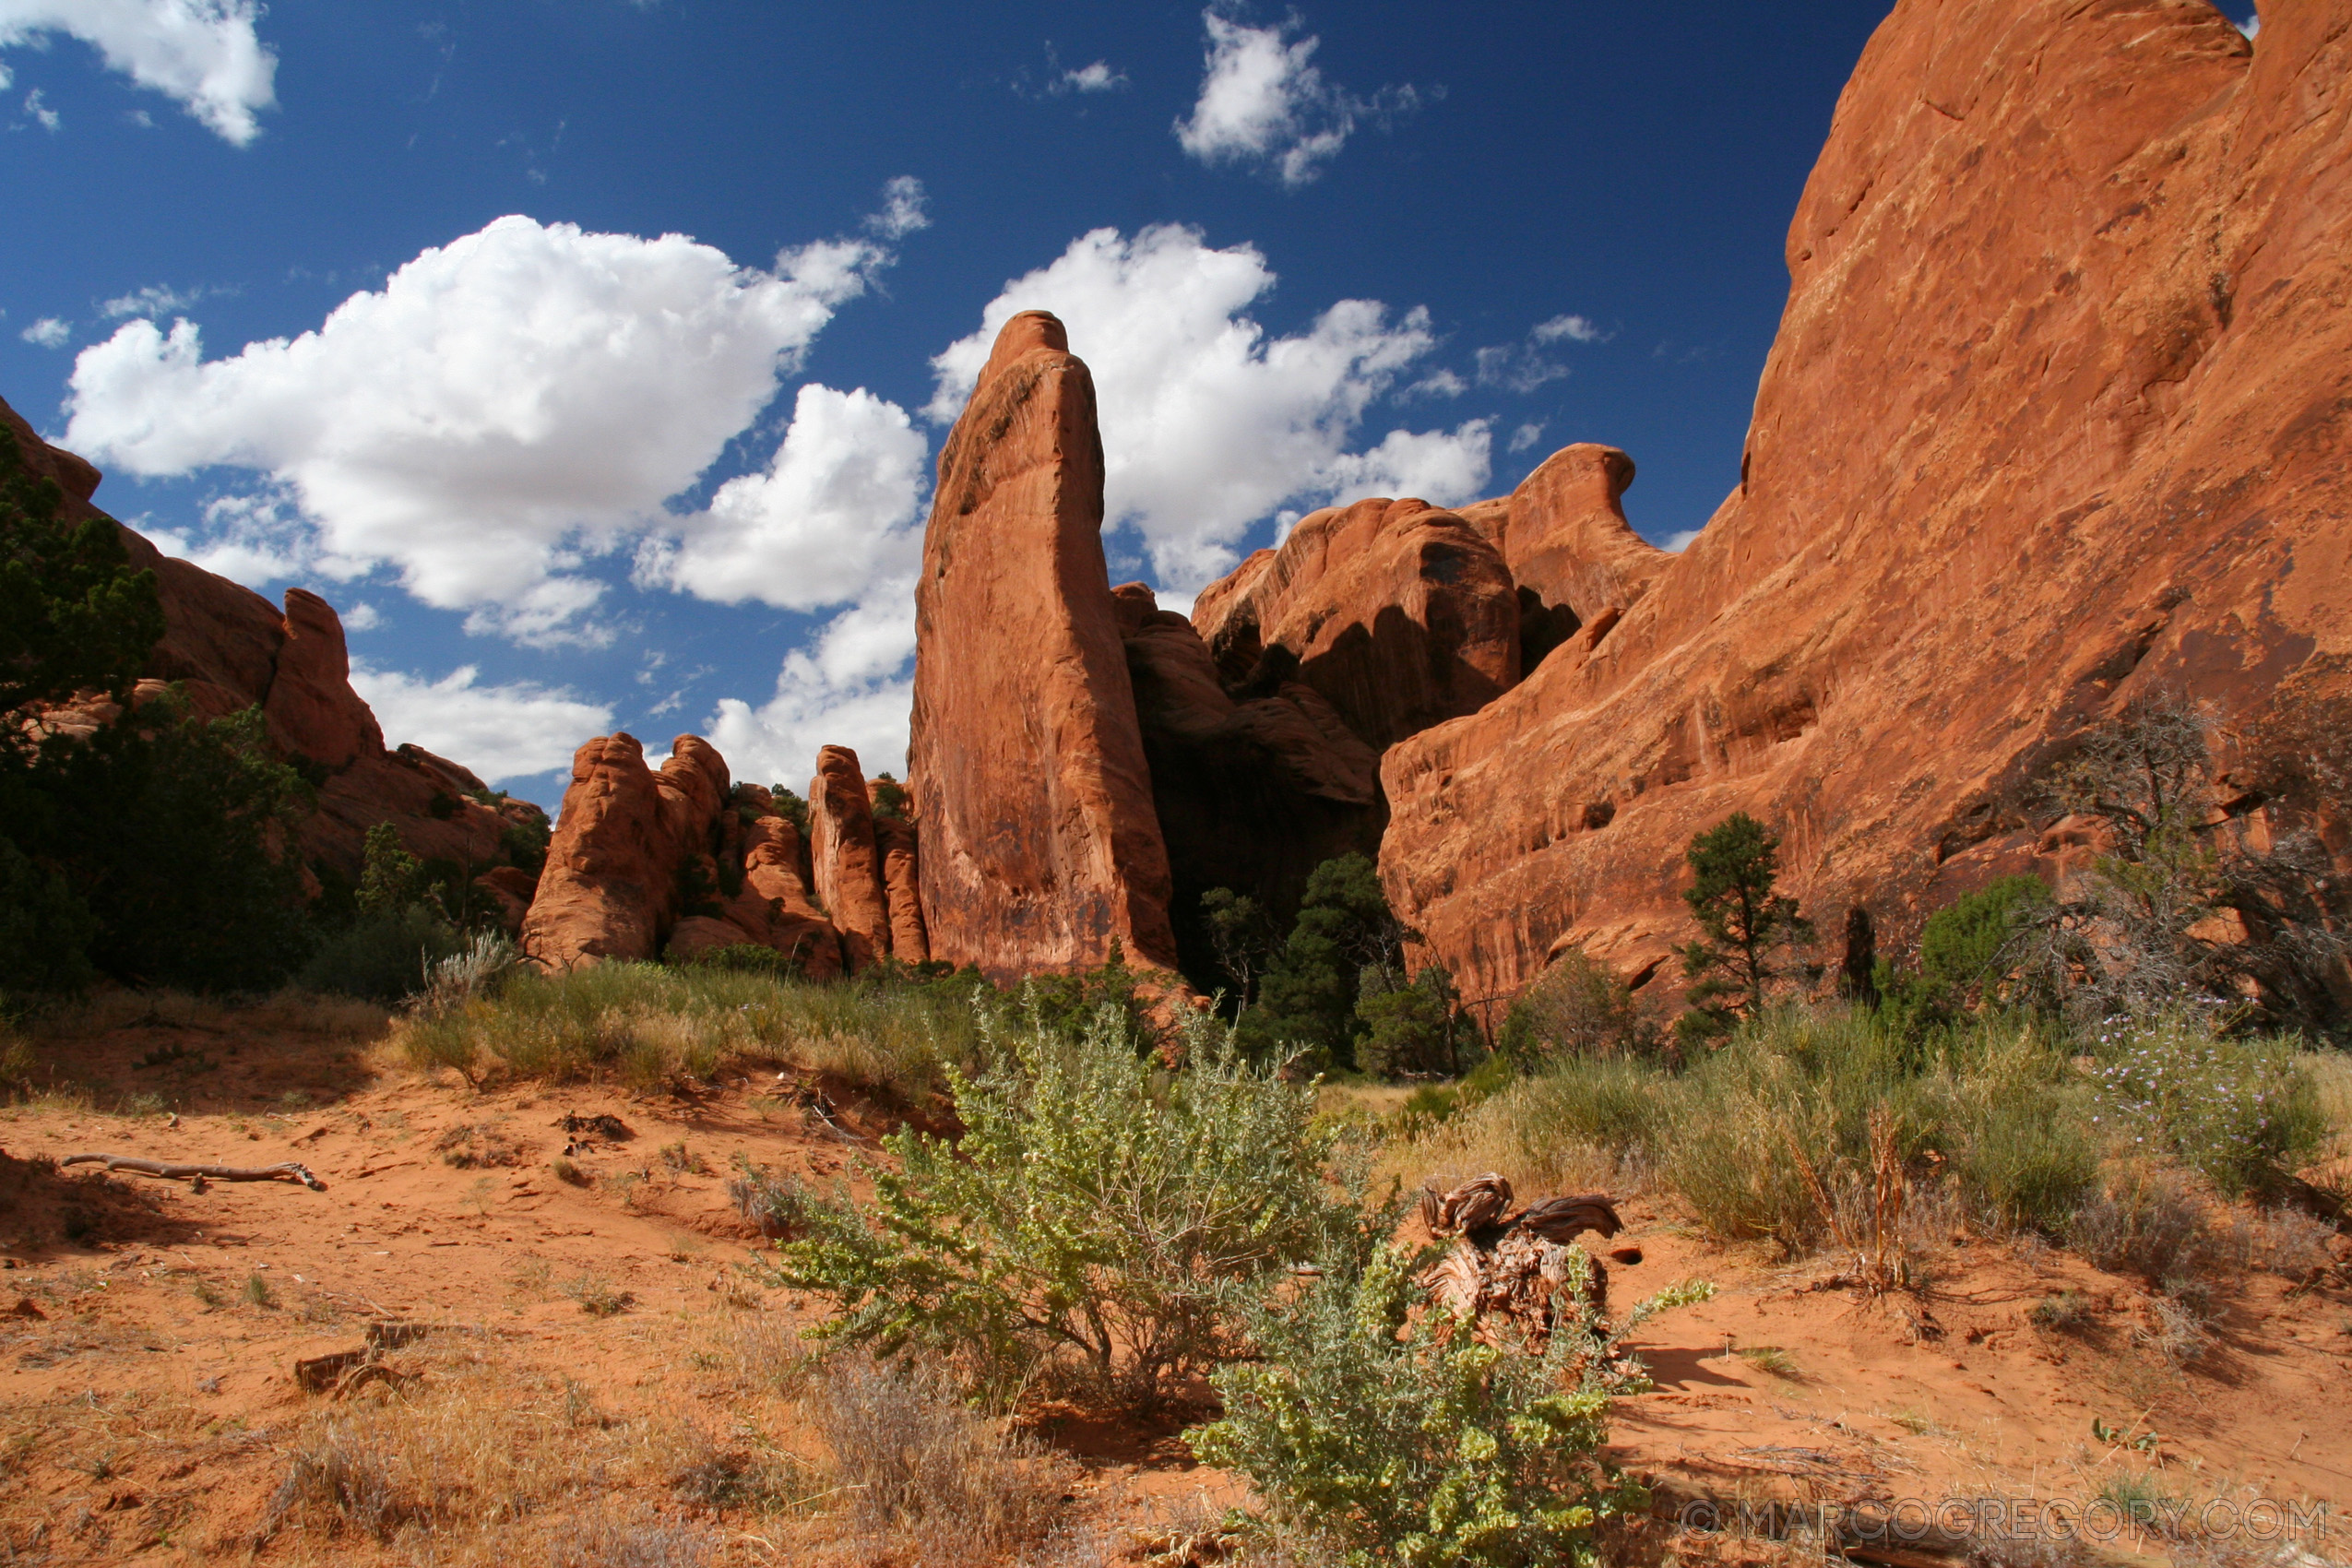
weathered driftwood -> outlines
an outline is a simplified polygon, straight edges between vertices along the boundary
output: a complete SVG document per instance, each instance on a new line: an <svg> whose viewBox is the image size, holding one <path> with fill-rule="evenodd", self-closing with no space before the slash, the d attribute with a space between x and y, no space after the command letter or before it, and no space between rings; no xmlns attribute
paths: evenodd
<svg viewBox="0 0 2352 1568"><path fill-rule="evenodd" d="M303 1163L289 1161L266 1167L249 1168L210 1164L180 1164L101 1153L69 1155L57 1162L60 1169L85 1163L100 1164L109 1171L122 1170L172 1180L187 1180L200 1192L208 1181L259 1182L287 1178L315 1191L326 1191L326 1184Z"/></svg>
<svg viewBox="0 0 2352 1568"><path fill-rule="evenodd" d="M1491 1172L1473 1178L1441 1195L1425 1189L1421 1198L1421 1213L1433 1236L1460 1235L1490 1227L1510 1208L1514 1194L1509 1182L1498 1173Z"/></svg>
<svg viewBox="0 0 2352 1568"><path fill-rule="evenodd" d="M1614 1237L1623 1226L1606 1194L1586 1194L1543 1200L1516 1214L1506 1213L1512 1195L1508 1182L1489 1172L1443 1194L1425 1191L1420 1207L1433 1235L1457 1237L1443 1257L1420 1277L1433 1302L1452 1313L1483 1324L1493 1319L1509 1324L1525 1342L1538 1348L1548 1339L1557 1316L1553 1301L1583 1277L1582 1300L1594 1313L1606 1309L1607 1272L1599 1259L1587 1255L1580 1267L1569 1243L1586 1231Z"/></svg>

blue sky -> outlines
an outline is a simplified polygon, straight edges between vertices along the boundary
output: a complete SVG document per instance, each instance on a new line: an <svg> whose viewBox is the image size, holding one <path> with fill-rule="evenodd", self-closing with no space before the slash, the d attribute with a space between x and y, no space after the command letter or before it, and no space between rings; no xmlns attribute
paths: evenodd
<svg viewBox="0 0 2352 1568"><path fill-rule="evenodd" d="M1503 492L1560 445L1604 440L1635 457L1632 520L1660 543L1700 527L1728 489L1785 291L1783 233L1842 85L1887 0L1602 4L941 4L693 0L0 0L0 158L12 236L0 255L0 396L109 471L100 502L172 549L265 591L312 586L346 612L360 683L387 727L552 806L572 746L600 730L712 734L743 778L804 779L820 742L854 743L876 770L903 754L913 566L935 452L996 323L1016 307L1055 308L1098 374L1110 462L1113 580L1151 579L1175 604L1313 505L1371 493L1418 493L1445 504Z"/></svg>

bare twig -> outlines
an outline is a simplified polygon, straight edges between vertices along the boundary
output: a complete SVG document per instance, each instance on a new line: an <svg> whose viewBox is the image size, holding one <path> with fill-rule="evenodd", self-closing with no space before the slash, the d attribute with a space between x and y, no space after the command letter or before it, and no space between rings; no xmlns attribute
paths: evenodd
<svg viewBox="0 0 2352 1568"><path fill-rule="evenodd" d="M267 1167L249 1168L205 1164L173 1164L143 1158L89 1152L67 1157L57 1162L59 1169L85 1163L101 1164L108 1172L120 1170L172 1180L187 1180L200 1192L208 1181L263 1182L287 1178L315 1191L326 1191L326 1184L303 1163L289 1161Z"/></svg>

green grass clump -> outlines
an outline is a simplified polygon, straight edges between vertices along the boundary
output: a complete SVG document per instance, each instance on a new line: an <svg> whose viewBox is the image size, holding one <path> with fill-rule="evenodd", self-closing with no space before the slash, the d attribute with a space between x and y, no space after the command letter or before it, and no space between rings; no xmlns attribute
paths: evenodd
<svg viewBox="0 0 2352 1568"><path fill-rule="evenodd" d="M968 997L947 983L888 980L819 984L768 973L713 967L604 963L558 975L516 972L493 994L403 1024L400 1037L410 1063L422 1068L451 1067L474 1083L499 1076L562 1081L615 1080L646 1089L711 1076L728 1064L787 1063L917 1100L944 1088L947 1065L977 1062L977 1023Z"/></svg>

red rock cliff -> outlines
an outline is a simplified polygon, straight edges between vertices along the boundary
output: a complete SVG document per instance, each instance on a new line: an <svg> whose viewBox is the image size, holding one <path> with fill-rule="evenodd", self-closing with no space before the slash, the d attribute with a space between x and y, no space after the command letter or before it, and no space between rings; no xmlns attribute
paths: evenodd
<svg viewBox="0 0 2352 1568"><path fill-rule="evenodd" d="M1010 320L942 453L917 596L918 647L910 744L910 783L921 812L921 910L932 957L1003 977L1099 965L1117 940L1132 962L1171 967L1177 958L1169 918L1170 875L1101 549L1103 462L1091 378L1055 317L1034 311Z"/></svg>
<svg viewBox="0 0 2352 1568"><path fill-rule="evenodd" d="M1687 934L1673 892L1690 835L1740 809L1780 826L1790 880L1810 903L1930 907L2031 841L2010 800L2049 748L2143 690L2169 685L2247 715L2287 682L2345 685L2352 647L2352 0L2273 0L2252 48L2204 0L1903 0L1872 39L1846 92L1788 236L1789 301L1761 385L1740 488L1597 647L1567 646L1487 709L1410 738L1386 754L1384 878L1402 916L1427 932L1473 997L1508 995L1572 940L1632 966Z"/></svg>

